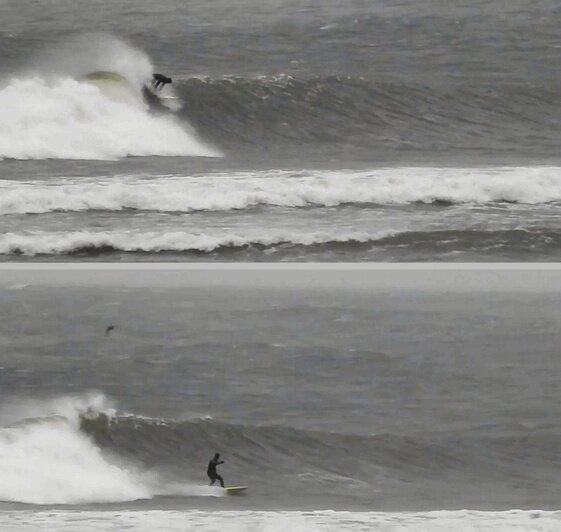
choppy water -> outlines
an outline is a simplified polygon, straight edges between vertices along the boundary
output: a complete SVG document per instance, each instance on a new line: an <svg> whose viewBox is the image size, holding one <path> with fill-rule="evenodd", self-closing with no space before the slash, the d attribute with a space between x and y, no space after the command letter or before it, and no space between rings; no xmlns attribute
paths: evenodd
<svg viewBox="0 0 561 532"><path fill-rule="evenodd" d="M557 33L561 12L555 1L536 2L399 2L266 2L199 2L95 2L49 2L40 9L26 0L2 4L0 114L0 250L3 260L145 260L496 261L559 260L558 241L560 94ZM175 110L149 110L139 96L123 103L76 79L93 70L118 71L138 89L156 70L174 77Z"/></svg>

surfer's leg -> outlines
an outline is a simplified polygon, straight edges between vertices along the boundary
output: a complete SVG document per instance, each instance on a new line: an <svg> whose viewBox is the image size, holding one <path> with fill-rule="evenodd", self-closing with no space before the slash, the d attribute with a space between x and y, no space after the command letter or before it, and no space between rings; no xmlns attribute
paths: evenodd
<svg viewBox="0 0 561 532"><path fill-rule="evenodd" d="M220 482L222 488L224 488L224 486L225 488L223 479L220 475L216 475L216 480L217 478Z"/></svg>

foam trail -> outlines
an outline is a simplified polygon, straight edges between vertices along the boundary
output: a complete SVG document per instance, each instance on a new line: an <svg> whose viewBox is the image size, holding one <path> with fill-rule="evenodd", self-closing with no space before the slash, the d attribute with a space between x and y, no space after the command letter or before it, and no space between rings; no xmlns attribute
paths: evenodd
<svg viewBox="0 0 561 532"><path fill-rule="evenodd" d="M39 74L43 79L50 79L54 77L79 77L94 71L106 71L117 72L123 76L138 89L151 78L154 68L148 55L123 39L112 35L99 32L92 32L74 36L56 44L45 50L35 58L31 67L28 72Z"/></svg>
<svg viewBox="0 0 561 532"><path fill-rule="evenodd" d="M158 495L176 495L185 496L222 497L226 496L226 491L217 486L200 485L185 483L171 482L163 486L158 487L157 492Z"/></svg>

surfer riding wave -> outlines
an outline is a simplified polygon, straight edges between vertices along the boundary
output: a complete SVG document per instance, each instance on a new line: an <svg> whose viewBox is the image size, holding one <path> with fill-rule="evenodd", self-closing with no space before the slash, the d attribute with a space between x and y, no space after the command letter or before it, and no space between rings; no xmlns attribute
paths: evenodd
<svg viewBox="0 0 561 532"><path fill-rule="evenodd" d="M216 467L225 462L219 460L220 456L220 453L215 453L214 457L209 461L207 470L207 474L211 480L210 485L212 486L218 479L220 483L224 489L224 483L223 479L217 472Z"/></svg>
<svg viewBox="0 0 561 532"><path fill-rule="evenodd" d="M172 82L172 78L171 78L159 73L153 73L152 85L155 90L158 90L167 84L171 84Z"/></svg>

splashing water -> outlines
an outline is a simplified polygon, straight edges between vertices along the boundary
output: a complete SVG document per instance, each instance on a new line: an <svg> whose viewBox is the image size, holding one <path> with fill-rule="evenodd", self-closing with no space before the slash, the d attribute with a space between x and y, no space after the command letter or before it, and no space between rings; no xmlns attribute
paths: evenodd
<svg viewBox="0 0 561 532"><path fill-rule="evenodd" d="M148 57L144 53L113 37L97 35L88 39L84 37L49 50L33 68L10 79L0 91L0 158L31 159L75 159L112 160L128 156L221 156L218 151L204 144L188 124L171 115L152 115L141 95L141 87L150 77L153 69ZM130 83L131 91L115 94L88 83L78 81L81 76L96 70L115 72L123 76Z"/></svg>

